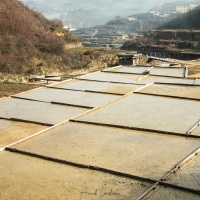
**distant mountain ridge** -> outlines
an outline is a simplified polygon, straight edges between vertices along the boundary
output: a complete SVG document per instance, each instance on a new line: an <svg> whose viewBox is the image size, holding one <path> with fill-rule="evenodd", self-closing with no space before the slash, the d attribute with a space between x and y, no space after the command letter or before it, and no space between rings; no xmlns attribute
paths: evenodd
<svg viewBox="0 0 200 200"><path fill-rule="evenodd" d="M158 5L163 3L168 0L159 0L161 1L156 0L153 2L146 0L141 1L141 0L95 0L97 1L91 0L56 0L58 1L52 0L21 0L26 5L33 9L38 11L45 15L49 19L54 19L56 18L62 20L67 27L67 25L73 28L87 28L92 26L105 24L107 21L111 20L118 15L123 16L127 16L136 13L148 12L152 5Z"/></svg>

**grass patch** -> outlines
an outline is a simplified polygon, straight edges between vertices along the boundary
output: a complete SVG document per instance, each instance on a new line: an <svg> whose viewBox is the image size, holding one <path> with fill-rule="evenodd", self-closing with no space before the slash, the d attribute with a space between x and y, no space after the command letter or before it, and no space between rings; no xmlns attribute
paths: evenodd
<svg viewBox="0 0 200 200"><path fill-rule="evenodd" d="M18 93L26 91L40 87L42 85L31 84L15 83L0 83L0 98L5 97L9 97L7 96L18 94Z"/></svg>
<svg viewBox="0 0 200 200"><path fill-rule="evenodd" d="M200 65L198 65L188 68L188 75L190 75L199 74L200 72Z"/></svg>
<svg viewBox="0 0 200 200"><path fill-rule="evenodd" d="M102 55L109 54L113 54L115 55L121 53L127 53L127 51L126 50L114 49L99 48L97 47L77 47L79 48L74 48L68 49L69 52L74 53L76 52L84 54L88 52L92 53L93 52L98 52L102 54Z"/></svg>

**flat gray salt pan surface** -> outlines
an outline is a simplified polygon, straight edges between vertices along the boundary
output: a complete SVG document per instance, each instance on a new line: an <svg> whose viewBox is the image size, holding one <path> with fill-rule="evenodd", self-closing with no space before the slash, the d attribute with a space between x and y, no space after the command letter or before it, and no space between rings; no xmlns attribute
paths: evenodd
<svg viewBox="0 0 200 200"><path fill-rule="evenodd" d="M196 135L200 136L200 126L196 127L191 133L192 135Z"/></svg>
<svg viewBox="0 0 200 200"><path fill-rule="evenodd" d="M69 106L65 106L57 105L49 103L39 102L27 100L17 99L9 98L11 99L3 100L5 101L0 101L0 117L9 119L10 118L15 118L23 120L26 120L34 122L52 124L56 124L78 115L82 113L87 111L89 109L73 107Z"/></svg>
<svg viewBox="0 0 200 200"><path fill-rule="evenodd" d="M144 75L134 74L120 74L116 73L102 72L98 72L96 73L90 74L79 77L79 79L96 80L101 81L112 82L116 82L131 83L135 83L140 79L143 77L144 77Z"/></svg>
<svg viewBox="0 0 200 200"><path fill-rule="evenodd" d="M142 79L137 83L142 84L147 84L157 82L164 83L179 84L188 84L193 85L195 83L195 79L189 79L177 78L163 77L155 76L149 75L151 76L146 76L148 77Z"/></svg>
<svg viewBox="0 0 200 200"><path fill-rule="evenodd" d="M196 190L200 190L200 154L199 154L191 160L180 169L174 174L171 176L167 182L175 185L182 186L188 188L194 189Z"/></svg>
<svg viewBox="0 0 200 200"><path fill-rule="evenodd" d="M151 68L149 67L145 67L129 66L120 66L116 68L113 68L112 70L112 68L108 70L104 70L104 71L109 72L126 73L141 74L145 71Z"/></svg>
<svg viewBox="0 0 200 200"><path fill-rule="evenodd" d="M99 82L80 80L73 80L65 83L57 84L56 84L52 87L55 87L63 89L67 89L80 90L84 91L86 90L100 92L111 93L122 94L126 94L139 88L143 86L139 85L132 85L113 83L103 82Z"/></svg>
<svg viewBox="0 0 200 200"><path fill-rule="evenodd" d="M7 152L0 153L0 159L1 163L0 168L0 186L1 190L0 195L0 200L13 199L27 200L46 199L56 200L58 199L73 200L101 200L125 200L136 199L146 190L152 185L142 181L132 180L103 173L91 170L77 168L40 159Z"/></svg>
<svg viewBox="0 0 200 200"><path fill-rule="evenodd" d="M153 192L150 196L150 197L146 198L149 200L199 200L200 198L200 196L199 195L184 191L167 187L162 187L162 186L158 188L154 191Z"/></svg>
<svg viewBox="0 0 200 200"><path fill-rule="evenodd" d="M152 94L161 95L174 96L179 97L192 98L200 100L200 86L188 86L174 85L158 84L154 84L150 86L143 89L138 92L141 93Z"/></svg>
<svg viewBox="0 0 200 200"><path fill-rule="evenodd" d="M114 68L112 70L112 68L108 70L104 70L104 71L111 72L125 73L142 74L147 70L150 70L150 74L153 75L160 76L177 77L184 78L185 68L173 68L151 67L147 67L129 66L121 66Z"/></svg>
<svg viewBox="0 0 200 200"><path fill-rule="evenodd" d="M185 74L185 68L161 68L163 67L159 68L153 67L154 68L151 68L150 73L151 75L166 76L173 77L177 77L184 78L185 77L184 72Z"/></svg>
<svg viewBox="0 0 200 200"><path fill-rule="evenodd" d="M200 85L200 79L196 79L195 82L196 85Z"/></svg>
<svg viewBox="0 0 200 200"><path fill-rule="evenodd" d="M78 120L89 122L108 124L115 125L127 126L141 128L155 130L184 134L193 127L200 118L200 102L196 101L186 100L164 97L153 96L149 95L137 94L132 94L120 100L87 115L81 116Z"/></svg>
<svg viewBox="0 0 200 200"><path fill-rule="evenodd" d="M96 166L131 174L147 178L159 179L171 169L176 164L183 158L199 146L200 144L199 140L188 140L184 138L179 138L172 136L164 136L157 134L142 132L113 128L69 122L68 123L37 137L13 147L14 148L27 152L35 153L41 155L82 164Z"/></svg>
<svg viewBox="0 0 200 200"><path fill-rule="evenodd" d="M40 131L47 128L48 127L34 124L18 122L12 122L14 121L0 119L0 148L7 145L15 142L26 137L27 137Z"/></svg>
<svg viewBox="0 0 200 200"><path fill-rule="evenodd" d="M118 98L119 97L115 95L103 94L94 93L79 91L64 90L49 88L42 88L44 89L39 89L32 92L30 92L20 95L15 95L18 97L36 100L47 102L55 102L73 105L84 106L94 107L102 105Z"/></svg>

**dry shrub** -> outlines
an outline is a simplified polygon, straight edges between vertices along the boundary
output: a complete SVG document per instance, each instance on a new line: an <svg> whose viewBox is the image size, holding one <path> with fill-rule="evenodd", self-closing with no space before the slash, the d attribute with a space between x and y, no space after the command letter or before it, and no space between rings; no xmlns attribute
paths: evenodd
<svg viewBox="0 0 200 200"><path fill-rule="evenodd" d="M34 57L41 58L45 56L42 54L49 54L62 55L65 53L64 46L65 45L64 38L57 37L51 30L51 27L56 24L55 21L52 23L46 19L40 14L27 8L23 4L18 1L14 0L0 0L0 72L7 73L23 73L23 69L28 63L28 61ZM57 25L59 24L60 29L62 25L57 22Z"/></svg>

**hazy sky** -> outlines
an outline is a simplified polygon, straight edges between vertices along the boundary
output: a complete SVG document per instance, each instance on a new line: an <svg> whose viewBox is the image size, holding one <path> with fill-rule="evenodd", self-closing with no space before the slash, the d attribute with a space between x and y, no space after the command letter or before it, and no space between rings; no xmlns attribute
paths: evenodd
<svg viewBox="0 0 200 200"><path fill-rule="evenodd" d="M92 4L96 6L99 6L100 9L106 9L106 7L112 10L112 5L113 7L113 9L120 8L121 8L122 12L123 10L127 10L127 11L132 9L135 10L135 9L139 11L144 10L142 11L147 11L151 8L156 6L160 6L164 3L169 2L174 2L177 0L21 0L24 1L33 1L38 3L43 4L50 6L57 6L63 4L69 4L75 8L84 3L86 5L87 3L89 8L91 4Z"/></svg>

